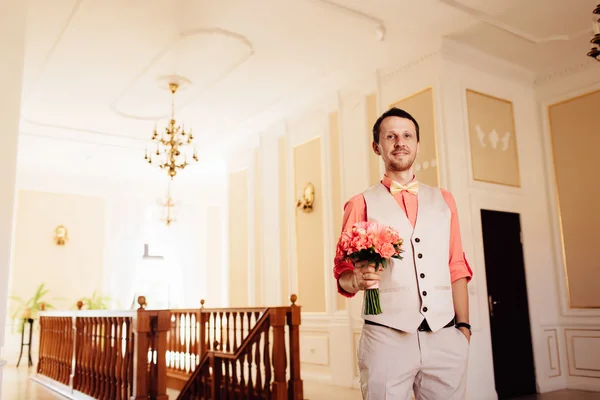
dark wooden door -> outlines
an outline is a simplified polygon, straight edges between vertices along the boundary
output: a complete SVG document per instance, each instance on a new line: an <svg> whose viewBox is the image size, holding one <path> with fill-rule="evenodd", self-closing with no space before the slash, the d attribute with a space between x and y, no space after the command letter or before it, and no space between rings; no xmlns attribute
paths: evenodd
<svg viewBox="0 0 600 400"><path fill-rule="evenodd" d="M481 214L488 298L488 304L491 328L494 371L496 390L500 399L504 399L536 393L536 384L531 335L529 312L520 220L520 214L487 210L481 210Z"/></svg>

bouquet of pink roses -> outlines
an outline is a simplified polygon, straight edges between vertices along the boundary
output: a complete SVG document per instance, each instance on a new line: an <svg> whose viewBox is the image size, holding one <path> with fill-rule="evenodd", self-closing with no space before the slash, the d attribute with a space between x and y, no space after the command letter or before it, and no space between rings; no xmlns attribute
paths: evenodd
<svg viewBox="0 0 600 400"><path fill-rule="evenodd" d="M403 259L400 255L403 251L402 247L403 241L398 232L388 226L383 225L373 221L359 222L353 225L351 230L343 232L338 243L337 252L338 258L349 260L355 263L360 262L375 263L376 271L379 267L386 268L390 258ZM366 289L365 306L365 315L376 315L382 312L380 303L379 288L378 284Z"/></svg>

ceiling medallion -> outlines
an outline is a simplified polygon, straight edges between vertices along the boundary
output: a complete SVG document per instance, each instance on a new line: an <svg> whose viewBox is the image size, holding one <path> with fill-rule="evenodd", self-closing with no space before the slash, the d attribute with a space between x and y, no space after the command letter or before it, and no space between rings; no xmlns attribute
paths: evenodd
<svg viewBox="0 0 600 400"><path fill-rule="evenodd" d="M194 139L191 129L187 133L182 125L178 125L175 118L175 94L180 87L182 83L189 83L185 78L175 77L166 77L168 80L168 88L172 95L172 103L171 118L168 124L160 134L156 127L153 132L152 140L155 144L155 150L148 152L147 149L144 158L150 165L157 165L162 169L166 170L168 175L172 180L176 175L178 170L182 170L188 166L192 162L198 162L198 157L197 152L192 143Z"/></svg>
<svg viewBox="0 0 600 400"><path fill-rule="evenodd" d="M594 16L594 20L593 25L595 34L589 42L595 45L587 54L587 56L591 57L599 61L600 61L600 50L598 47L600 44L600 18L597 17L600 15L600 5L599 3L593 11Z"/></svg>

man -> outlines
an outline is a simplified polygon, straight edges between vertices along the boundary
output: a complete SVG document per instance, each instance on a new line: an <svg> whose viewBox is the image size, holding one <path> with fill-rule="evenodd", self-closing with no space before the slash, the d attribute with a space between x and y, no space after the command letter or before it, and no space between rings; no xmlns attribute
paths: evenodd
<svg viewBox="0 0 600 400"><path fill-rule="evenodd" d="M401 400L410 399L412 388L416 399L438 400L465 399L466 374L470 337L467 283L473 275L463 253L455 201L450 192L419 183L415 178L413 166L420 147L419 125L413 117L403 110L392 108L383 114L374 124L372 149L385 163L385 175L380 183L351 198L344 207L343 230L349 230L355 222L372 220L395 228L404 240L402 260L392 259L387 268L375 271L374 265L355 265L336 257L334 271L339 294L349 297L379 282L379 288L382 314L376 315L363 315L365 322L361 335L358 352L361 389L364 400Z"/></svg>

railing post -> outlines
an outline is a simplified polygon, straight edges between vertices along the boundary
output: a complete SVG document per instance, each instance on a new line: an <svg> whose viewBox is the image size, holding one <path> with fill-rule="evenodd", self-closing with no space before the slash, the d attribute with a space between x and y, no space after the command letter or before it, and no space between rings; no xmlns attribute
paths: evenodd
<svg viewBox="0 0 600 400"><path fill-rule="evenodd" d="M289 357L290 361L290 378L288 386L288 400L303 400L303 383L301 379L300 364L300 350L299 327L301 323L301 307L296 305L297 297L294 293L289 297L292 303L287 318L287 322L289 329L289 347L290 353Z"/></svg>
<svg viewBox="0 0 600 400"><path fill-rule="evenodd" d="M199 312L199 339L200 345L199 350L200 348L199 355L201 360L207 350L206 339L206 334L207 314L203 312L205 301L203 298L200 303L201 303L201 308Z"/></svg>
<svg viewBox="0 0 600 400"><path fill-rule="evenodd" d="M156 380L156 393L153 393L152 399L161 400L168 400L167 389L167 369L166 362L167 340L167 335L170 330L170 310L162 310L154 312L157 322L156 323L155 328L152 334L154 337L154 351L156 351L156 376L152 378Z"/></svg>
<svg viewBox="0 0 600 400"><path fill-rule="evenodd" d="M140 306L137 311L137 317L135 335L135 371L134 392L136 400L147 400L150 393L150 383L148 367L148 352L150 344L150 340L149 334L151 330L150 323L150 319L151 315L144 309L145 303L145 296L139 296L138 299Z"/></svg>
<svg viewBox="0 0 600 400"><path fill-rule="evenodd" d="M274 375L271 387L272 389L271 398L274 400L284 400L287 396L286 373L286 360L285 337L286 309L279 307L270 310L270 323L273 328L273 353L272 363Z"/></svg>

